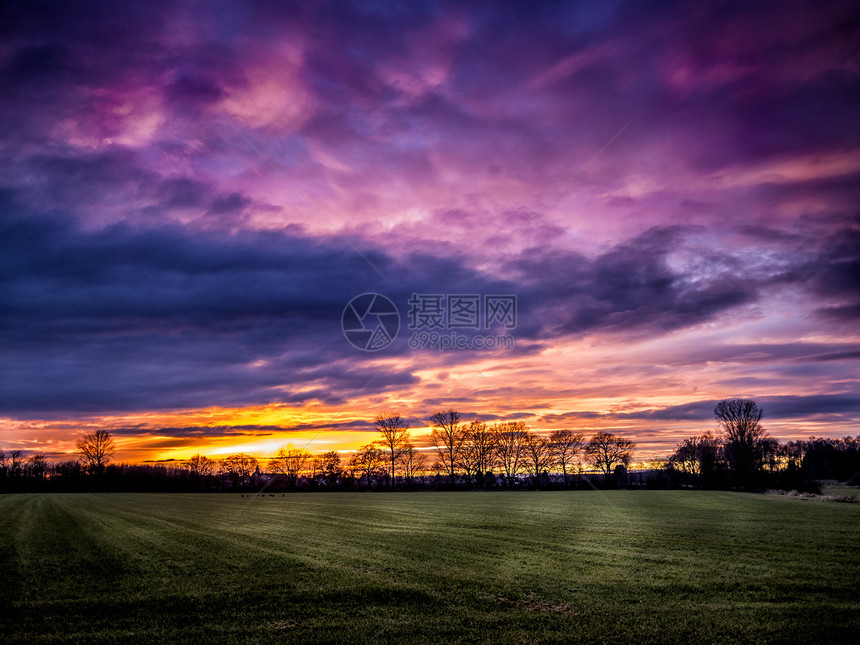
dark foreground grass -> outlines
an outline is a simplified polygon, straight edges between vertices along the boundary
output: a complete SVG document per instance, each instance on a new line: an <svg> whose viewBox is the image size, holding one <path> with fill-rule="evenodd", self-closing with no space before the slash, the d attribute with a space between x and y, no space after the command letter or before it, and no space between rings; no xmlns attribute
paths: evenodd
<svg viewBox="0 0 860 645"><path fill-rule="evenodd" d="M0 497L0 640L29 642L437 642L857 642L860 634L860 505L742 494L681 491L613 491L607 492L353 494L300 494L248 500L237 495L17 495Z"/></svg>

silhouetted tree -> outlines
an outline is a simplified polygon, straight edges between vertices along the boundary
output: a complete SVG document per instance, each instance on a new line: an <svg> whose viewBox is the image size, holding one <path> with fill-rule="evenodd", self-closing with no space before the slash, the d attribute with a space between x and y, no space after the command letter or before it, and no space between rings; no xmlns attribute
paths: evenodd
<svg viewBox="0 0 860 645"><path fill-rule="evenodd" d="M460 414L450 408L448 411L435 413L431 416L430 420L434 427L430 434L431 443L437 451L441 460L448 470L451 484L455 482L455 471L465 437L465 433L460 424Z"/></svg>
<svg viewBox="0 0 860 645"><path fill-rule="evenodd" d="M801 440L796 441L791 441L784 445L784 454L786 461L786 468L798 471L801 469L805 452L805 442Z"/></svg>
<svg viewBox="0 0 860 645"><path fill-rule="evenodd" d="M764 411L752 400L748 399L728 399L719 402L714 409L714 414L722 427L725 456L735 478L735 482L742 487L747 487L753 484L756 474L761 468L763 449L762 441L766 438L766 434L760 423Z"/></svg>
<svg viewBox="0 0 860 645"><path fill-rule="evenodd" d="M7 453L7 459L6 470L8 479L17 480L23 478L24 474L24 468L26 460L24 453L20 450L12 450Z"/></svg>
<svg viewBox="0 0 860 645"><path fill-rule="evenodd" d="M603 431L599 431L590 440L585 449L586 455L590 463L602 471L608 480L612 475L615 465L621 464L627 467L632 459L632 453L636 445L628 439Z"/></svg>
<svg viewBox="0 0 860 645"><path fill-rule="evenodd" d="M441 480L443 472L447 472L447 469L444 463L443 464L441 460L437 459L432 462L431 469L435 474L436 481Z"/></svg>
<svg viewBox="0 0 860 645"><path fill-rule="evenodd" d="M381 435L379 443L386 450L388 461L390 468L390 486L394 489L395 483L396 471L395 466L401 451L408 438L409 427L398 413L388 412L378 416L375 422L377 428Z"/></svg>
<svg viewBox="0 0 860 645"><path fill-rule="evenodd" d="M671 468L690 477L695 483L705 486L709 486L714 482L721 467L720 463L722 448L718 440L709 432L699 436L689 437L676 447L675 452L669 457L669 464Z"/></svg>
<svg viewBox="0 0 860 645"><path fill-rule="evenodd" d="M759 449L760 463L762 468L766 469L768 473L774 473L780 470L785 454L784 447L780 445L777 439L771 437L767 437L762 439L759 445Z"/></svg>
<svg viewBox="0 0 860 645"><path fill-rule="evenodd" d="M194 477L201 478L214 474L216 466L216 462L208 457L199 454L195 454L182 464L185 469Z"/></svg>
<svg viewBox="0 0 860 645"><path fill-rule="evenodd" d="M401 459L407 484L412 485L417 475L423 470L426 460L426 456L415 448L410 442L407 442L401 452Z"/></svg>
<svg viewBox="0 0 860 645"><path fill-rule="evenodd" d="M486 476L492 469L495 464L495 453L496 437L492 430L484 422L472 421L465 429L465 436L460 452L459 462L470 483L473 475L478 485L482 487L486 484Z"/></svg>
<svg viewBox="0 0 860 645"><path fill-rule="evenodd" d="M808 440L794 443L794 451L800 454L800 467L808 479L837 479L841 481L847 481L860 471L860 436L853 438L849 436L839 439L812 438Z"/></svg>
<svg viewBox="0 0 860 645"><path fill-rule="evenodd" d="M332 487L336 485L342 474L341 465L340 467L341 458L339 454L336 450L331 450L321 454L321 473Z"/></svg>
<svg viewBox="0 0 860 645"><path fill-rule="evenodd" d="M19 490L26 489L24 482L27 473L25 468L26 460L24 454L21 450L13 450L7 452L0 450L0 492L4 489L9 490Z"/></svg>
<svg viewBox="0 0 860 645"><path fill-rule="evenodd" d="M584 438L582 434L576 433L569 429L560 429L551 433L550 438L550 442L554 463L561 467L565 483L569 483L568 472L576 461L579 454L583 449L584 445Z"/></svg>
<svg viewBox="0 0 860 645"><path fill-rule="evenodd" d="M97 430L96 432L86 434L77 440L76 445L78 451L81 455L90 472L98 474L102 472L109 461L115 450L115 444L109 432L105 430Z"/></svg>
<svg viewBox="0 0 860 645"><path fill-rule="evenodd" d="M33 454L27 461L27 471L30 478L41 481L46 479L49 468L48 458L44 455L38 454Z"/></svg>
<svg viewBox="0 0 860 645"><path fill-rule="evenodd" d="M533 479L533 482L536 487L540 486L541 474L547 472L550 468L552 464L552 453L550 443L548 439L534 430L526 432L524 443L524 466Z"/></svg>
<svg viewBox="0 0 860 645"><path fill-rule="evenodd" d="M284 475L287 480L288 484L292 489L296 486L299 476L312 458L311 453L305 449L297 448L290 443L288 446L280 448L274 457L269 461L268 466L271 471Z"/></svg>
<svg viewBox="0 0 860 645"><path fill-rule="evenodd" d="M228 477L232 482L234 486L241 486L250 482L250 478L254 474L258 467L258 463L257 459L245 453L238 453L224 458L221 462L221 467L222 473Z"/></svg>
<svg viewBox="0 0 860 645"><path fill-rule="evenodd" d="M362 473L366 480L368 489L371 487L373 477L377 476L383 469L386 463L385 456L375 441L361 447L355 454L350 461L351 467L357 471Z"/></svg>
<svg viewBox="0 0 860 645"><path fill-rule="evenodd" d="M321 455L315 454L308 452L309 456L305 463L305 465L302 473L310 487L314 487L318 484L318 480L321 476L322 472L322 460Z"/></svg>
<svg viewBox="0 0 860 645"><path fill-rule="evenodd" d="M527 428L525 423L521 421L500 423L493 426L493 432L495 436L495 451L498 462L504 472L508 486L512 487L515 479L522 465L524 446L526 439Z"/></svg>
<svg viewBox="0 0 860 645"><path fill-rule="evenodd" d="M64 490L72 490L77 487L84 474L84 468L80 462L74 459L56 463L53 465L52 483L57 481Z"/></svg>

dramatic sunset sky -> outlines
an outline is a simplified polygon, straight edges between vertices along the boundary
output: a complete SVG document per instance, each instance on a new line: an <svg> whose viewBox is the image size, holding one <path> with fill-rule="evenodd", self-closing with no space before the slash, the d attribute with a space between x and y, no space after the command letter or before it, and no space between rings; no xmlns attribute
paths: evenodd
<svg viewBox="0 0 860 645"><path fill-rule="evenodd" d="M314 450L354 448L374 438L371 422L378 413L394 409L422 429L433 411L453 406L467 419L525 421L534 429L613 430L638 442L637 460L668 454L681 437L714 429L713 405L725 397L752 397L764 407L766 429L779 439L860 434L860 11L856 2L540 2L536 3L12 2L0 4L0 447L64 458L82 432L103 428L115 434L120 461L166 460L243 451L264 457L288 442ZM411 294L514 294L519 300L512 349L442 351L410 349L406 315ZM377 352L360 352L343 337L340 315L352 297L367 291L387 295L400 310L402 330L393 344Z"/></svg>

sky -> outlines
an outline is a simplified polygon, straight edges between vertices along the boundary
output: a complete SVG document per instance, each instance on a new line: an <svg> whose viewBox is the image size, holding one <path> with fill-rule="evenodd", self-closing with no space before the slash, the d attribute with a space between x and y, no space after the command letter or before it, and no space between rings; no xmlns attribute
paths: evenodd
<svg viewBox="0 0 860 645"><path fill-rule="evenodd" d="M263 457L288 443L315 450L350 450L375 438L372 422L380 412L399 411L422 443L432 412L454 408L470 421L522 420L535 430L613 431L635 440L637 461L666 456L683 437L715 429L713 404L727 397L753 398L764 408L766 430L779 440L860 434L860 9L855 2L668 2L410 3L376 2L12 2L0 4L0 448L69 459L80 434L106 428L116 437L118 462L178 461L198 452L216 457L242 451ZM516 297L516 324L477 329L422 329L410 313L412 296L441 296ZM399 334L374 352L355 347L342 329L349 301L364 293L387 296L399 314ZM477 349L425 347L430 331L513 338L509 345ZM359 305L358 324L373 330L381 318Z"/></svg>

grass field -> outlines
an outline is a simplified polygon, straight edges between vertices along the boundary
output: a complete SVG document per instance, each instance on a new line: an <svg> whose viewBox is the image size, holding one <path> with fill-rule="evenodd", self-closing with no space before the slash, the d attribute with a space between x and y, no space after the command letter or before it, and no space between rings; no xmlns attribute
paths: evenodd
<svg viewBox="0 0 860 645"><path fill-rule="evenodd" d="M677 491L352 494L298 494L249 500L238 495L70 494L0 496L0 640L30 642L80 641L359 642L751 642L856 642L860 637L860 505L734 493Z"/></svg>

